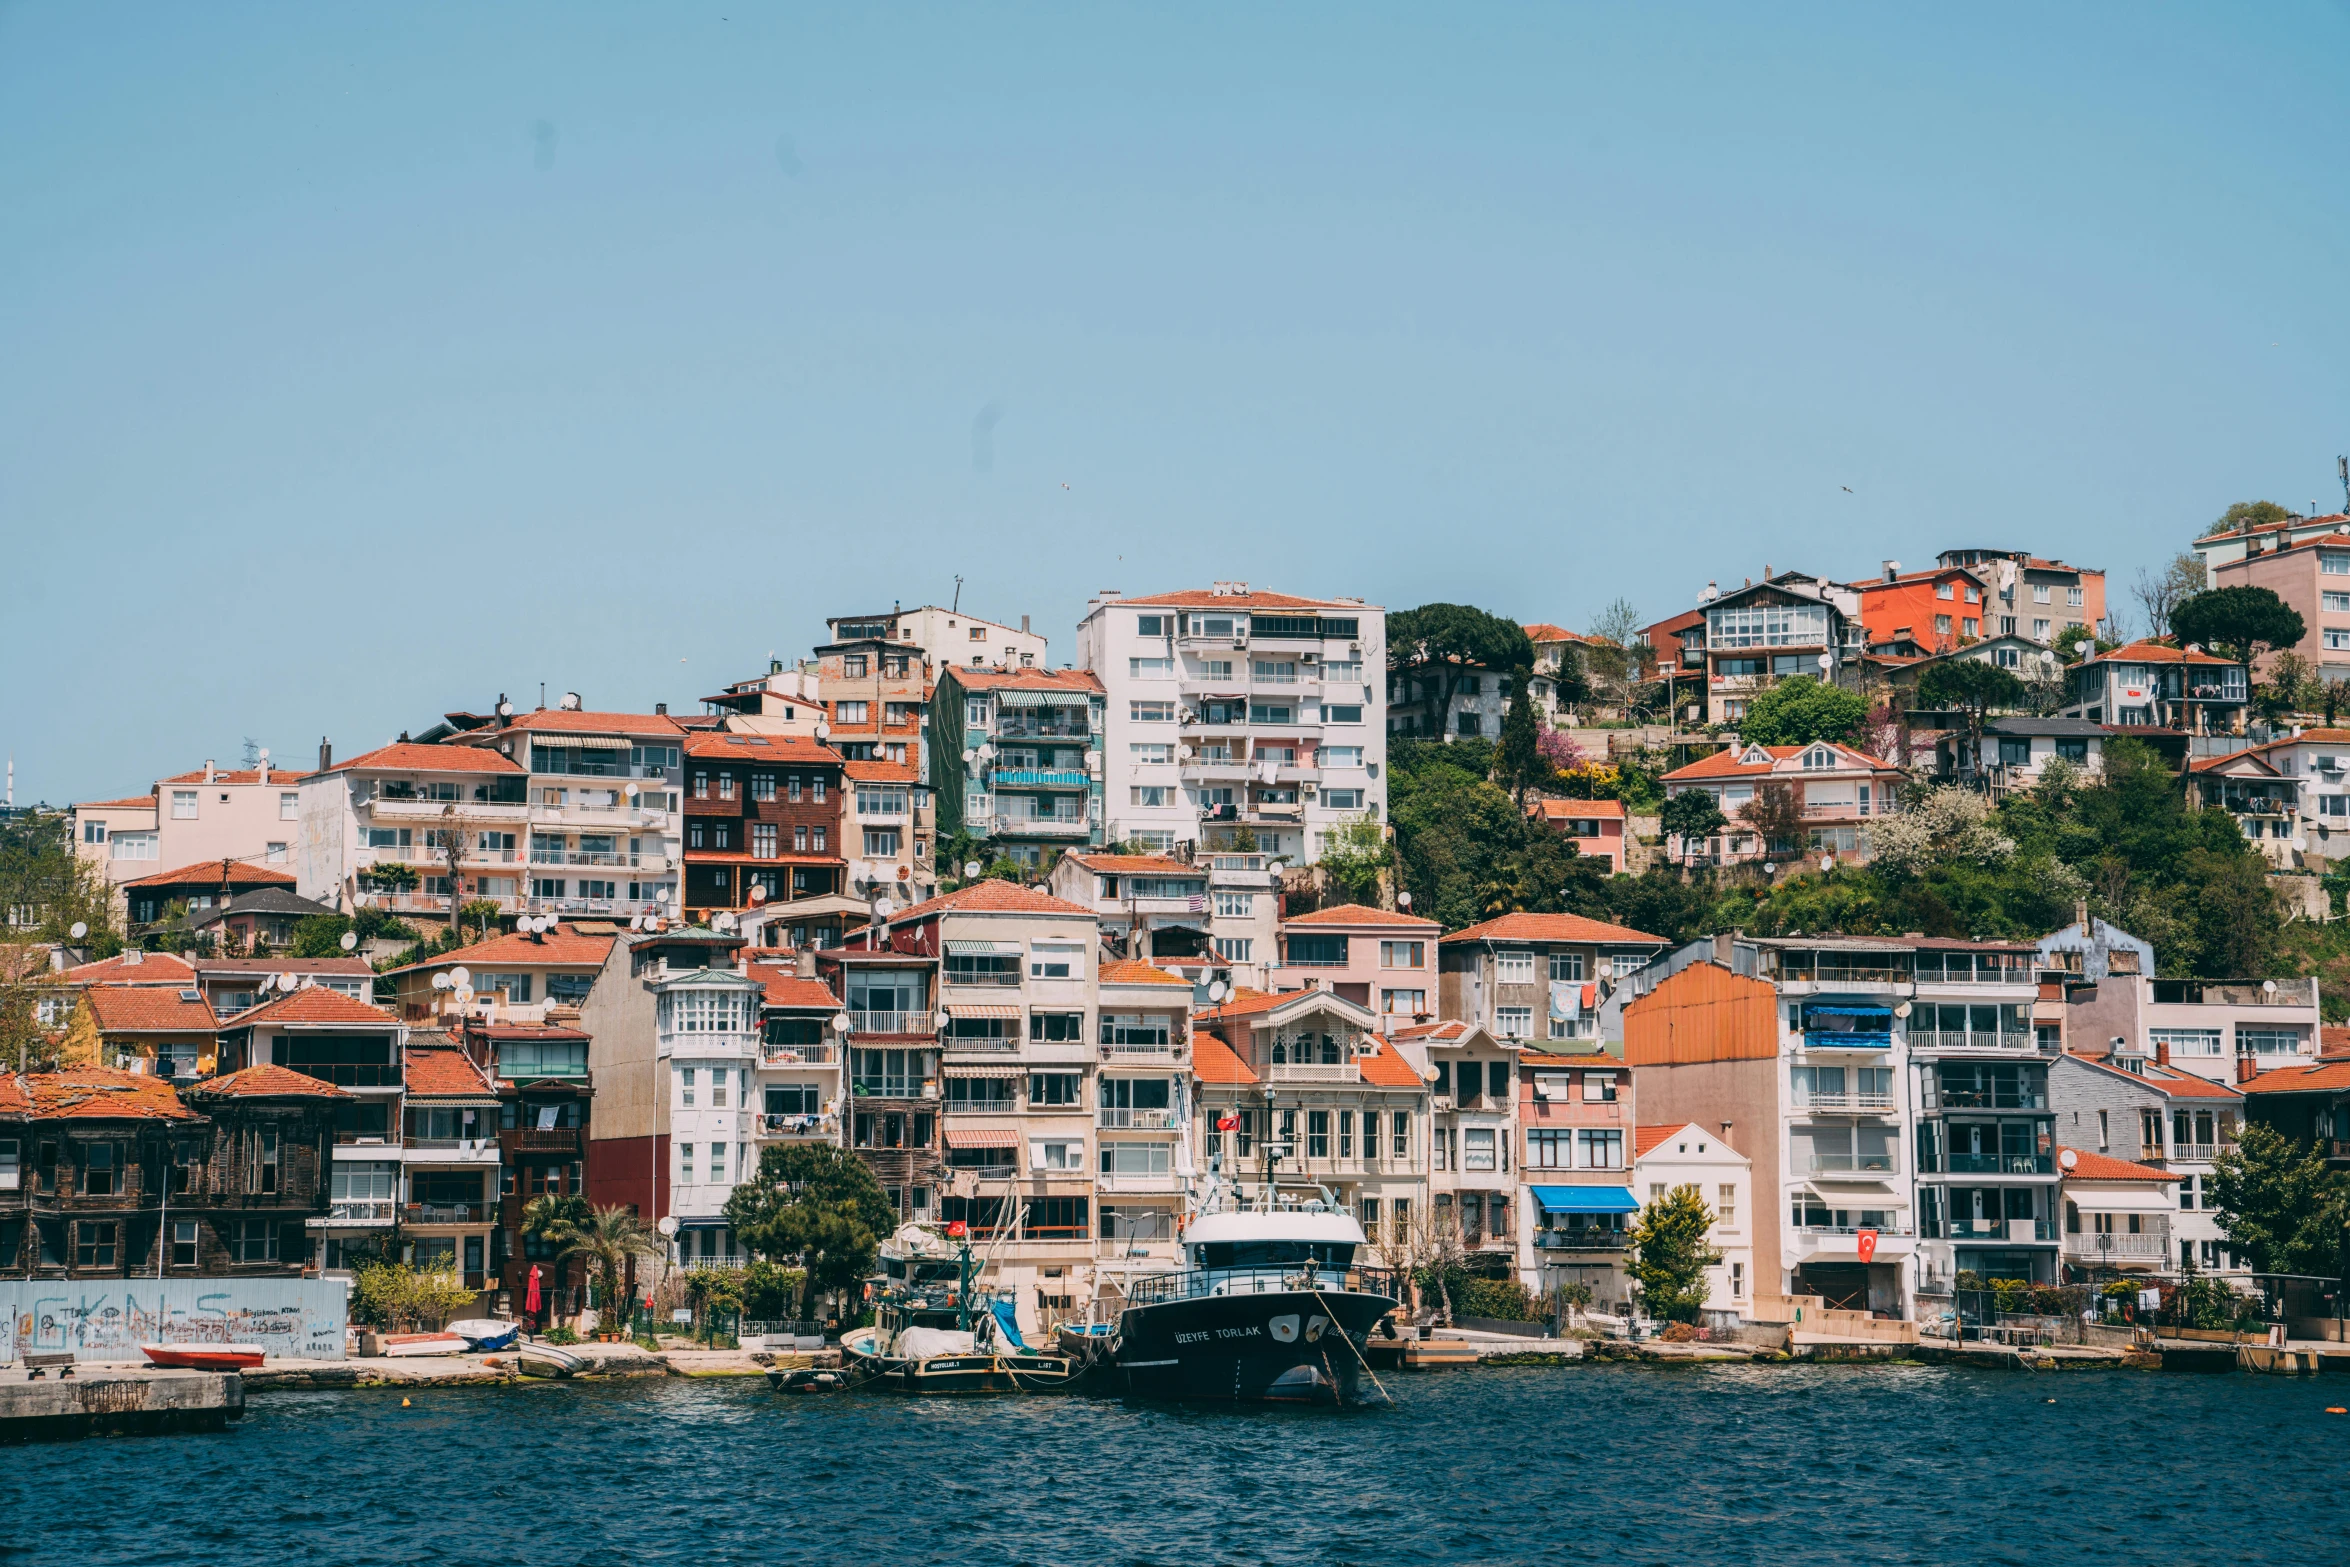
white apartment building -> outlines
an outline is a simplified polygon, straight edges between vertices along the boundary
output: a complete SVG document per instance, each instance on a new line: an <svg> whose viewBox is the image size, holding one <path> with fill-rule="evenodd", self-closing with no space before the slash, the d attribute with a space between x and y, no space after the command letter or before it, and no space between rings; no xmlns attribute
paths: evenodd
<svg viewBox="0 0 2350 1567"><path fill-rule="evenodd" d="M1095 911L1103 940L1120 952L1198 975L1211 966L1228 973L1230 983L1261 985L1274 956L1279 900L1260 855L1203 855L1187 861L1161 855L1134 855L1072 850L1057 860L1048 882L1055 896ZM1223 860L1254 862L1226 867Z"/></svg>
<svg viewBox="0 0 2350 1567"><path fill-rule="evenodd" d="M1353 599L1312 599L1252 590L1244 582L1219 582L1209 588L1128 599L1109 589L1093 598L1078 631L1078 666L1098 676L1108 699L1103 766L1106 843L1140 843L1163 854L1188 841L1203 851L1250 851L1304 865L1319 856L1327 833L1354 819L1385 820L1386 702L1384 610Z"/></svg>
<svg viewBox="0 0 2350 1567"><path fill-rule="evenodd" d="M492 899L508 910L522 907L523 837L527 832L526 771L513 757L480 747L397 742L315 771L300 781L294 870L298 895L340 910L375 907L424 916L448 913L450 889L450 846L460 850L461 900Z"/></svg>
<svg viewBox="0 0 2350 1567"><path fill-rule="evenodd" d="M1695 1186L1715 1217L1707 1238L1722 1260L1707 1270L1708 1290L1705 1310L1752 1319L1754 1282L1752 1162L1726 1143L1717 1132L1689 1122L1676 1126L1637 1127L1630 1187L1645 1208L1683 1185Z"/></svg>
<svg viewBox="0 0 2350 1567"><path fill-rule="evenodd" d="M208 759L201 768L157 780L147 795L75 804L69 810L69 828L77 855L92 865L111 888L176 867L208 861L237 860L293 871L294 846L298 836L300 774L273 766L265 748L253 769L223 769Z"/></svg>

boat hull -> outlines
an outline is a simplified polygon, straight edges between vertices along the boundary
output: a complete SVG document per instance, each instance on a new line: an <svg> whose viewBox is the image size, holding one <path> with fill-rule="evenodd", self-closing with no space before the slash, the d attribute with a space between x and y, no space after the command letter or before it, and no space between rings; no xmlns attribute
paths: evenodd
<svg viewBox="0 0 2350 1567"><path fill-rule="evenodd" d="M1134 1396L1191 1401L1340 1404L1381 1400L1359 1353L1379 1321L1397 1302L1385 1295L1324 1289L1201 1295L1130 1307L1121 1316L1115 1375Z"/></svg>
<svg viewBox="0 0 2350 1567"><path fill-rule="evenodd" d="M141 1344L141 1351L150 1362L159 1367L213 1371L227 1371L256 1368L263 1364L265 1356L261 1346L240 1344L218 1345L169 1345Z"/></svg>
<svg viewBox="0 0 2350 1567"><path fill-rule="evenodd" d="M569 1378L584 1368L587 1363L582 1357L571 1354L556 1346L529 1344L521 1347L516 1354L517 1371L526 1376L559 1379Z"/></svg>

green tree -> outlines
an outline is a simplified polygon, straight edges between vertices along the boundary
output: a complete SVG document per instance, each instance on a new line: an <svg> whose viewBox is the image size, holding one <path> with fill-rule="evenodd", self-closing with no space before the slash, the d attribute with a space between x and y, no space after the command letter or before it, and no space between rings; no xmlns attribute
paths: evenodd
<svg viewBox="0 0 2350 1567"><path fill-rule="evenodd" d="M1682 1184L1642 1209L1630 1237L1636 1250L1630 1271L1641 1288L1643 1303L1653 1320L1695 1323L1708 1295L1706 1271L1722 1262L1721 1254L1710 1246L1709 1233L1715 1216L1694 1184Z"/></svg>
<svg viewBox="0 0 2350 1567"><path fill-rule="evenodd" d="M867 1166L853 1154L828 1144L769 1145L762 1150L758 1176L734 1189L725 1206L726 1219L750 1249L767 1260L795 1262L804 1269L807 1297L798 1315L811 1318L818 1292L847 1293L874 1267L880 1240L893 1229L897 1215Z"/></svg>
<svg viewBox="0 0 2350 1567"><path fill-rule="evenodd" d="M1933 664L1917 683L1920 707L1936 710L1959 710L1965 712L1978 734L1984 713L1994 708L2013 708L2025 700L2025 686L2014 674L1981 658L1957 657Z"/></svg>
<svg viewBox="0 0 2350 1567"><path fill-rule="evenodd" d="M1749 703L1746 717L1735 726L1742 741L1774 746L1807 744L1822 740L1850 744L1858 736L1869 714L1865 698L1804 674L1783 679L1756 695Z"/></svg>
<svg viewBox="0 0 2350 1567"><path fill-rule="evenodd" d="M666 1242L629 1207L617 1204L590 1208L586 1216L567 1220L557 1260L582 1257L593 1271L600 1286L599 1306L607 1322L619 1322L625 1314L622 1275L633 1257L658 1258L666 1254Z"/></svg>
<svg viewBox="0 0 2350 1567"><path fill-rule="evenodd" d="M112 894L97 866L74 852L63 813L35 810L0 822L0 909L21 917L29 911L30 925L18 923L14 935L72 946L96 959L120 952L124 940L112 921ZM80 937L71 932L76 923L86 927Z"/></svg>
<svg viewBox="0 0 2350 1567"><path fill-rule="evenodd" d="M2183 600L2172 612L2172 625L2180 638L2229 655L2244 667L2248 691L2251 685L2253 660L2263 651L2293 647L2304 637L2306 627L2302 617L2270 589L2241 585L2206 591Z"/></svg>
<svg viewBox="0 0 2350 1567"><path fill-rule="evenodd" d="M1371 904L1378 900L1382 875L1390 863L1392 853L1385 831L1376 820L1367 814L1346 821L1329 832L1318 863L1327 873L1342 902Z"/></svg>
<svg viewBox="0 0 2350 1567"><path fill-rule="evenodd" d="M1544 781L1549 774L1539 750L1540 728L1532 700L1530 670L1520 667L1511 676L1511 693L1496 758L1495 781L1507 789L1522 807L1528 790Z"/></svg>
<svg viewBox="0 0 2350 1567"><path fill-rule="evenodd" d="M2219 1153L2208 1181L2211 1205L2219 1211L2219 1225L2231 1246L2249 1259L2254 1271L2333 1277L2339 1272L2344 1225L2350 1222L2350 1176L2330 1169L2323 1153L2263 1124L2244 1124L2235 1147Z"/></svg>
<svg viewBox="0 0 2350 1567"><path fill-rule="evenodd" d="M2287 521L2296 514L2270 500L2233 503L2203 531L2203 538L2234 532L2246 528L2267 526Z"/></svg>
<svg viewBox="0 0 2350 1567"><path fill-rule="evenodd" d="M1532 646L1521 624L1471 606L1439 602L1388 615L1386 625L1389 673L1417 677L1433 686L1435 723L1444 726L1463 675L1480 670L1510 670L1532 667Z"/></svg>
<svg viewBox="0 0 2350 1567"><path fill-rule="evenodd" d="M1660 807L1659 818L1662 831L1680 838L1684 855L1695 852L1693 848L1728 824L1712 791L1690 787L1668 796Z"/></svg>

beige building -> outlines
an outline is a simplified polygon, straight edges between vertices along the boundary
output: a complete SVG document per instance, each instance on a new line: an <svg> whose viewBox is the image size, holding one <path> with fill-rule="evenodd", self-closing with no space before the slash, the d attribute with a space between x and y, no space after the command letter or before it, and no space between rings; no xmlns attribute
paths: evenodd
<svg viewBox="0 0 2350 1567"><path fill-rule="evenodd" d="M255 769L223 769L208 759L202 768L157 780L147 795L74 805L68 814L76 852L113 887L172 868L206 861L239 860L293 871L300 826L299 774L273 766L265 749Z"/></svg>
<svg viewBox="0 0 2350 1567"><path fill-rule="evenodd" d="M427 918L449 914L450 850L455 849L462 900L490 899L506 910L522 909L529 810L527 773L512 755L478 746L397 742L340 762L332 762L300 780L295 869L297 894L343 911L372 906Z"/></svg>

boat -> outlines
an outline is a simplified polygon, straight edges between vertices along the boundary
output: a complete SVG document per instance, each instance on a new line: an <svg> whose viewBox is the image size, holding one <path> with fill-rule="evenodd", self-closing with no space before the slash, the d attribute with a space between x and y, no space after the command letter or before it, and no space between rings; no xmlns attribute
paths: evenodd
<svg viewBox="0 0 2350 1567"><path fill-rule="evenodd" d="M471 1319L450 1323L447 1330L463 1339L473 1352L499 1351L513 1347L519 1336L519 1325L514 1322L494 1319Z"/></svg>
<svg viewBox="0 0 2350 1567"><path fill-rule="evenodd" d="M159 1367L213 1371L226 1371L256 1368L264 1364L265 1352L261 1345L246 1343L219 1344L140 1344L141 1351L151 1363Z"/></svg>
<svg viewBox="0 0 2350 1567"><path fill-rule="evenodd" d="M589 1366L586 1358L551 1344L531 1342L521 1344L516 1351L516 1369L524 1376L559 1379L570 1377Z"/></svg>
<svg viewBox="0 0 2350 1567"><path fill-rule="evenodd" d="M1150 1398L1336 1405L1388 1401L1363 1353L1374 1330L1398 1302L1401 1287L1394 1276L1355 1266L1356 1254L1368 1242L1358 1223L1335 1201L1274 1199L1247 1207L1235 1191L1228 1206L1219 1187L1186 1229L1183 1269L1130 1280L1110 1359L1111 1375L1131 1395Z"/></svg>
<svg viewBox="0 0 2350 1567"><path fill-rule="evenodd" d="M881 1248L882 1271L868 1284L877 1321L842 1336L843 1359L852 1381L915 1394L1048 1392L1067 1389L1088 1367L1073 1355L1036 1351L1023 1341L1010 1298L985 1290L978 1282L986 1260L974 1257L963 1224L955 1222L944 1236L924 1225L904 1225Z"/></svg>
<svg viewBox="0 0 2350 1567"><path fill-rule="evenodd" d="M795 1368L770 1368L765 1375L771 1390L798 1394L843 1391L851 1385L848 1373L841 1369L799 1367Z"/></svg>
<svg viewBox="0 0 2350 1567"><path fill-rule="evenodd" d="M461 1354L467 1351L467 1341L457 1333L444 1331L435 1333L383 1335L379 1341L383 1356L397 1358Z"/></svg>

